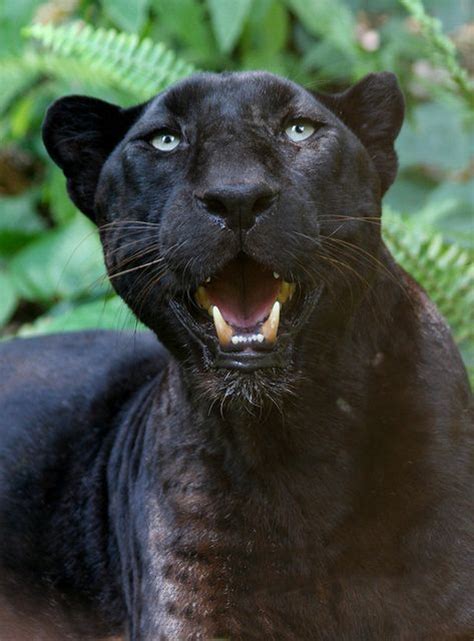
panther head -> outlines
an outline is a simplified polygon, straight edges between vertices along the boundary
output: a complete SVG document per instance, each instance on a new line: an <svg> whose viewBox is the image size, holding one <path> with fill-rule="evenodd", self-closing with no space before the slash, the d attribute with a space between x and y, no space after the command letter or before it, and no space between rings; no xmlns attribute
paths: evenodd
<svg viewBox="0 0 474 641"><path fill-rule="evenodd" d="M373 279L382 245L379 224L382 197L395 177L397 165L394 143L403 119L403 99L394 76L389 73L370 74L347 91L333 95L313 93L288 80L264 72L202 73L177 83L144 104L126 109L89 97L69 96L57 101L49 108L43 130L47 151L64 172L73 203L98 224L111 283L141 321L153 330L168 348L213 395L252 389L265 393L290 385L304 368L305 359L314 358L314 331L322 338L338 318L347 318Z"/></svg>

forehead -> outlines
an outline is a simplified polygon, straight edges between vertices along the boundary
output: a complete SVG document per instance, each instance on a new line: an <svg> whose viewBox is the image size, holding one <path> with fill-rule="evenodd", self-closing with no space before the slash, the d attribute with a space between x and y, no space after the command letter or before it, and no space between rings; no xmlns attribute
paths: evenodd
<svg viewBox="0 0 474 641"><path fill-rule="evenodd" d="M259 117L268 118L291 109L304 110L314 106L318 103L306 90L294 83L266 72L235 72L219 74L208 73L195 75L175 85L155 98L147 112L147 117L153 117L161 113L168 113L180 118L198 117L229 118L242 117L255 119Z"/></svg>

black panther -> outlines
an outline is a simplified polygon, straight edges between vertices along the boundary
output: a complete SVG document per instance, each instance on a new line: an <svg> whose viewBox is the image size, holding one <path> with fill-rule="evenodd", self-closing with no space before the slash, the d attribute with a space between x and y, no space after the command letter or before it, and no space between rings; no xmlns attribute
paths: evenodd
<svg viewBox="0 0 474 641"><path fill-rule="evenodd" d="M89 97L69 96L56 101L48 110L43 129L46 149L65 174L70 198L98 226L111 283L150 333L84 332L5 342L0 349L0 417L1 435L0 536L2 641L34 639L161 641L228 639L235 641L465 641L474 639L472 398L463 365L445 322L419 286L393 260L381 237L381 199L395 178L397 163L394 142L403 121L404 102L395 77L389 73L372 74L340 94L314 93L267 72L197 74L178 83L141 106L125 109Z"/></svg>

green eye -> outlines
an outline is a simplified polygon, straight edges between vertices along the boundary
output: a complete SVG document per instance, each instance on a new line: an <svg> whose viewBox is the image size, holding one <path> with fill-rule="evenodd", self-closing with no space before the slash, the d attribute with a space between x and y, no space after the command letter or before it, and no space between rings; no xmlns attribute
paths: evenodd
<svg viewBox="0 0 474 641"><path fill-rule="evenodd" d="M285 132L289 139L294 142L298 142L303 141L310 137L314 133L315 129L313 125L308 122L298 121L300 122L294 122L290 124L286 127Z"/></svg>
<svg viewBox="0 0 474 641"><path fill-rule="evenodd" d="M153 146L161 151L172 151L179 145L181 140L180 136L174 133L168 132L166 131L161 133L152 139L151 143Z"/></svg>

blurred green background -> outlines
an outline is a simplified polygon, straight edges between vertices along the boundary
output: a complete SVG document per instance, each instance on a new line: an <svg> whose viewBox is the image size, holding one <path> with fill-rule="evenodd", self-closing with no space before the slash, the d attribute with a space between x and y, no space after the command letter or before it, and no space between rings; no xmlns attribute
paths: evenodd
<svg viewBox="0 0 474 641"><path fill-rule="evenodd" d="M399 262L423 284L449 321L469 369L473 369L474 305L474 164L469 156L472 151L474 47L473 1L431 0L423 6L420 0L139 0L8 0L0 5L0 337L95 327L121 329L135 326L134 318L107 284L99 243L92 224L77 212L67 198L62 173L49 161L41 142L40 128L46 107L55 98L68 93L85 93L127 105L146 99L168 84L198 69L265 69L291 78L304 85L326 91L338 91L371 71L390 70L397 74L407 100L407 118L397 144L400 162L399 177L385 198L383 235Z"/></svg>

